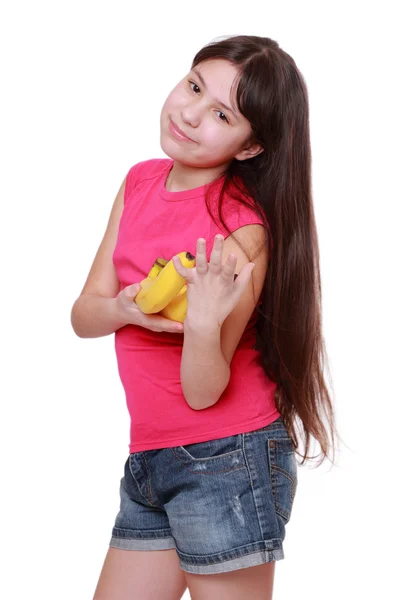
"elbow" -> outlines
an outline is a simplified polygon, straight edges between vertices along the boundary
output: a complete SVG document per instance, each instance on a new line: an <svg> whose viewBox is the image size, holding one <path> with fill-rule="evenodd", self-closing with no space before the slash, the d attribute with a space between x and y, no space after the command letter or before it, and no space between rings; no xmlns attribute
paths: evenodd
<svg viewBox="0 0 400 600"><path fill-rule="evenodd" d="M73 316L71 314L70 322L71 326L73 330L73 331L77 337L82 337L79 333L79 332L75 324Z"/></svg>
<svg viewBox="0 0 400 600"><path fill-rule="evenodd" d="M78 327L75 317L74 310L72 309L70 316L70 323L73 330L76 336L81 338L83 337L80 333Z"/></svg>
<svg viewBox="0 0 400 600"><path fill-rule="evenodd" d="M72 327L75 334L78 338L83 339L86 337L82 334L81 334Z"/></svg>
<svg viewBox="0 0 400 600"><path fill-rule="evenodd" d="M211 398L209 393L206 400L205 395L196 396L191 394L184 391L184 396L188 406L194 410L198 411L206 409L211 407L217 403L224 391L226 386L219 392L215 394L212 394Z"/></svg>
<svg viewBox="0 0 400 600"><path fill-rule="evenodd" d="M189 380L181 379L181 388L185 399L189 407L195 410L203 410L211 407L216 404L224 392L230 381L230 369L227 364L227 368L224 372L223 376L220 377L219 380L214 382L214 386L210 385L206 386L203 389L199 389L199 386L195 384L192 378Z"/></svg>
<svg viewBox="0 0 400 600"><path fill-rule="evenodd" d="M218 397L217 400L211 401L204 401L206 400L200 401L196 401L190 400L185 396L186 401L189 407L194 410L197 411L203 410L212 406L218 401Z"/></svg>
<svg viewBox="0 0 400 600"><path fill-rule="evenodd" d="M204 395L198 395L194 394L183 385L182 386L182 392L186 402L191 409L197 411L202 410L208 408L214 404L219 398L210 400L209 395L208 396L208 400L206 400Z"/></svg>
<svg viewBox="0 0 400 600"><path fill-rule="evenodd" d="M203 410L212 406L216 402L210 402L206 403L204 400L202 403L198 402L189 401L189 400L185 398L187 403L190 408L196 411L198 411Z"/></svg>
<svg viewBox="0 0 400 600"><path fill-rule="evenodd" d="M76 336L82 339L86 337L84 333L80 327L79 326L80 321L78 316L77 316L75 308L76 308L76 301L74 305L72 308L70 315L70 323L73 330Z"/></svg>

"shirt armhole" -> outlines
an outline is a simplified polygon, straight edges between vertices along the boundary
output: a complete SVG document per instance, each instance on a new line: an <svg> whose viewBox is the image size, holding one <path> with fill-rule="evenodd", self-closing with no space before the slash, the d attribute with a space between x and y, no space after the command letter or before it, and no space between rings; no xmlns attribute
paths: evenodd
<svg viewBox="0 0 400 600"><path fill-rule="evenodd" d="M231 230L230 233L234 233L235 231L243 226L253 224L259 224L265 226L262 218L252 209L243 205L241 205L237 210L226 219L227 224ZM273 249L273 242L271 228L268 220L266 217L266 224L268 235L271 241L271 246ZM229 235L225 228L220 228L225 240ZM263 212L264 216L266 214Z"/></svg>
<svg viewBox="0 0 400 600"><path fill-rule="evenodd" d="M137 177L136 179L137 172L137 168L139 163L137 163L130 168L126 176L126 180L124 194L124 206L127 204L129 197L134 189L135 188Z"/></svg>

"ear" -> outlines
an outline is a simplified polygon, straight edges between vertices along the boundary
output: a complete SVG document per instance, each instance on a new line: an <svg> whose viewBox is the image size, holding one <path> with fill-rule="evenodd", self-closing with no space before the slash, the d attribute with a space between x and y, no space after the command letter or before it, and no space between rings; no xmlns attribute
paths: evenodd
<svg viewBox="0 0 400 600"><path fill-rule="evenodd" d="M234 158L238 160L244 160L255 157L259 154L264 151L264 148L259 144L254 143L247 146L237 153Z"/></svg>

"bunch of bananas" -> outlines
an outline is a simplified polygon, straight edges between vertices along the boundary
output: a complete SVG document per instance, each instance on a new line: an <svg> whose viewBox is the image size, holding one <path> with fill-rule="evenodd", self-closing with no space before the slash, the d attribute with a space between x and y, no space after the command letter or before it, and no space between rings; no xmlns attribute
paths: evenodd
<svg viewBox="0 0 400 600"><path fill-rule="evenodd" d="M159 313L166 318L184 323L183 322L186 316L187 308L187 285L184 278L176 271L173 261L158 257L154 262L146 278L141 281L141 289L136 296L134 300L143 313L148 314ZM195 256L188 252L183 252L176 254L181 260L184 267L193 268L195 265Z"/></svg>

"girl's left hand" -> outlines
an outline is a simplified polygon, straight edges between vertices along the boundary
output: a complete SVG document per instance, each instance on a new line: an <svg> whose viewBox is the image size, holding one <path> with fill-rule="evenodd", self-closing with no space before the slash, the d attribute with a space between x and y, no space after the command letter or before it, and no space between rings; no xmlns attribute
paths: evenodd
<svg viewBox="0 0 400 600"><path fill-rule="evenodd" d="M176 256L172 257L173 263L178 273L185 278L187 285L187 293L188 307L185 321L192 326L202 328L219 328L238 302L248 283L250 276L255 264L250 262L244 265L236 279L234 279L237 258L235 254L229 254L226 264L222 265L222 259L224 239L221 234L217 234L214 239L214 243L210 258L210 263L207 263L206 248L206 240L202 238L197 239L196 252L196 266L192 268L187 268L183 266L180 258Z"/></svg>

